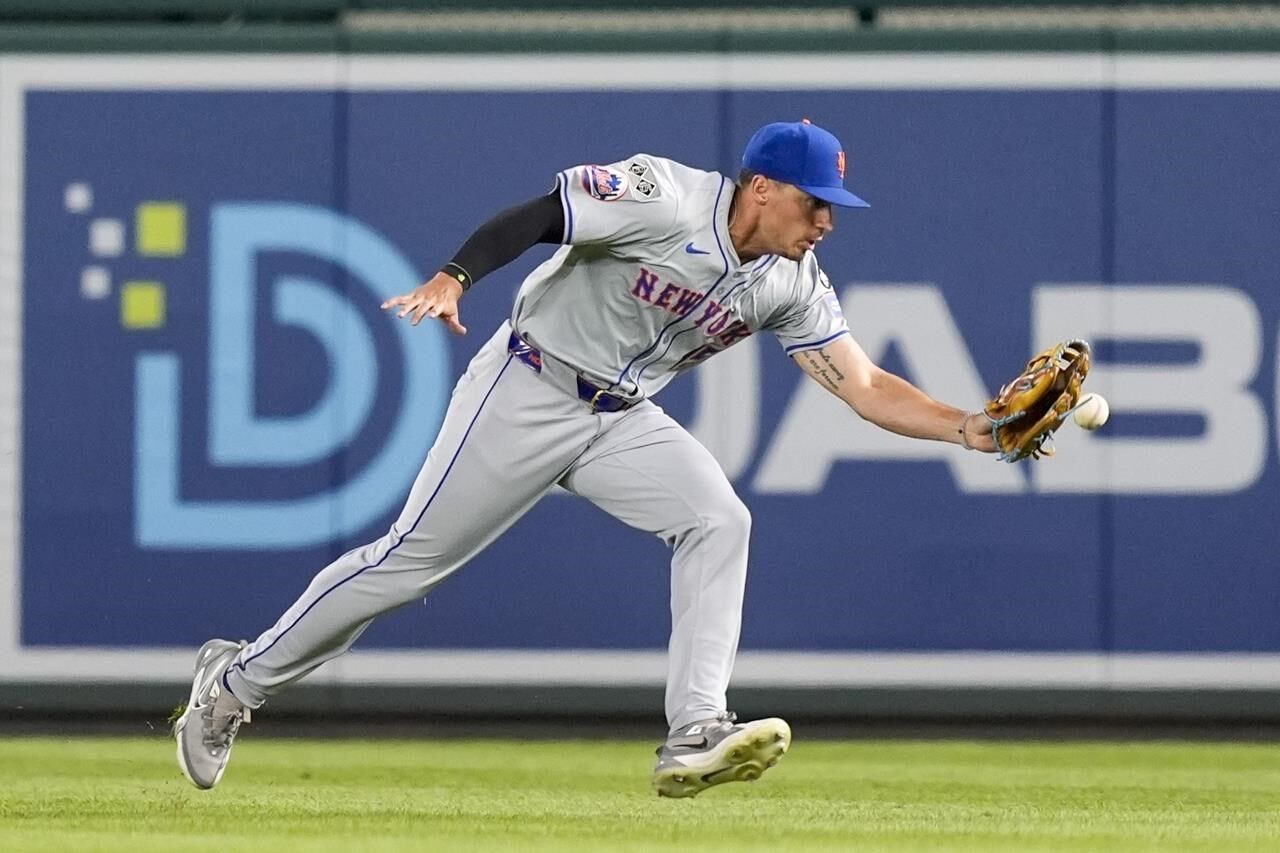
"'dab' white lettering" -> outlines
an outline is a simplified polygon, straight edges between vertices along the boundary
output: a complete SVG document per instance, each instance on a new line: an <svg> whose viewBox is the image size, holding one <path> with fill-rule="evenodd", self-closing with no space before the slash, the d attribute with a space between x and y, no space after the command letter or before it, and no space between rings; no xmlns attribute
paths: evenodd
<svg viewBox="0 0 1280 853"><path fill-rule="evenodd" d="M742 475L754 457L759 427L759 406L760 388L759 347L755 338L748 338L700 365L693 374L696 378L695 419L687 425L689 432L713 454L731 481Z"/></svg>
<svg viewBox="0 0 1280 853"><path fill-rule="evenodd" d="M954 445L938 442L907 441L891 433L852 421L845 404L813 382L802 382L767 451L752 487L762 493L816 493L822 490L835 462L857 460L933 460L946 464L961 491L977 493L1017 493L1025 490L1026 482L1018 466L992 464L991 458L981 454L956 453ZM843 291L841 300L853 334L874 362L881 360L892 342L906 364L907 378L933 396L950 400L984 400L989 396L940 291L935 286L915 284L854 285Z"/></svg>
<svg viewBox="0 0 1280 853"><path fill-rule="evenodd" d="M1038 465L1033 472L1038 492L1190 493L1209 494L1244 490L1257 481L1265 466L1267 451L1267 422L1264 407L1248 387L1258 372L1262 341L1261 322L1256 306L1247 295L1230 287L1206 285L1087 285L1041 285L1033 294L1033 341L1052 341L1069 337L1140 341L1192 341L1199 346L1199 360L1190 364L1097 365L1089 377L1087 387L1106 396L1115 412L1191 413L1203 417L1206 429L1201 436L1169 438L1122 438L1071 429L1060 430L1056 438L1066 464Z"/></svg>

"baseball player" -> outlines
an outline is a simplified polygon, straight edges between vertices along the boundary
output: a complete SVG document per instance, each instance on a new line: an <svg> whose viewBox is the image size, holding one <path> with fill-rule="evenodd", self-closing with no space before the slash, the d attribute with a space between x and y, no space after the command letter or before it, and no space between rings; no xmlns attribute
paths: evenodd
<svg viewBox="0 0 1280 853"><path fill-rule="evenodd" d="M331 562L274 625L248 645L212 639L199 650L188 706L174 725L180 769L199 788L212 788L223 774L235 735L251 709L348 648L376 616L422 597L489 544L558 483L633 527L658 536L671 548L671 630L665 707L669 730L652 778L659 795L685 797L722 782L755 779L787 751L792 733L778 718L741 723L726 708L726 692L738 644L750 525L749 513L710 453L650 399L675 376L758 331L769 331L801 369L872 423L897 433L992 452L991 421L935 401L914 386L874 365L852 337L813 249L833 228L833 207L869 206L844 188L845 154L835 136L808 122L766 124L748 141L737 180L643 153L609 165L585 165L560 172L552 193L507 210L479 228L434 278L382 306L414 324L433 317L463 335L458 302L473 284L539 242L561 247L524 280L511 313L476 355L456 385L446 416L402 511L385 535Z"/></svg>

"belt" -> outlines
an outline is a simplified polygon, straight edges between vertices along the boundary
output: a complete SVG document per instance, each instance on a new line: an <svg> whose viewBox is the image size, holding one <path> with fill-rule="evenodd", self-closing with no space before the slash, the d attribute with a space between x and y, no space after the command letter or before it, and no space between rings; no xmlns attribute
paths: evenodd
<svg viewBox="0 0 1280 853"><path fill-rule="evenodd" d="M613 393L590 382L580 375L576 375L576 389L579 399L589 404L592 413L602 412L609 413L624 411L630 408L638 402ZM510 353L538 373L542 372L543 356L540 351L522 338L518 333L513 331L509 339L508 348Z"/></svg>

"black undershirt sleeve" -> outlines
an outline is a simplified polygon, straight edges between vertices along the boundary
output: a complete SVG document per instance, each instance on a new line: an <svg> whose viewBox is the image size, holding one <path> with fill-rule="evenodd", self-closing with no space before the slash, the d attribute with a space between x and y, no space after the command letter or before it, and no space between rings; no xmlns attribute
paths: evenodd
<svg viewBox="0 0 1280 853"><path fill-rule="evenodd" d="M556 191L502 211L479 227L440 271L459 281L465 291L474 283L493 271L509 263L535 244L542 243L562 243L565 223L563 207Z"/></svg>

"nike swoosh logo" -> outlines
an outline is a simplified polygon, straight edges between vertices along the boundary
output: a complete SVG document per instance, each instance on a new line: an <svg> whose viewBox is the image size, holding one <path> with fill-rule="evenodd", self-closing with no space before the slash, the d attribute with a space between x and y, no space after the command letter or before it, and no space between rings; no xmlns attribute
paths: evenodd
<svg viewBox="0 0 1280 853"><path fill-rule="evenodd" d="M728 772L736 770L737 766L731 766L707 773L701 776L700 778L703 783L707 785L712 785L717 783L717 777Z"/></svg>
<svg viewBox="0 0 1280 853"><path fill-rule="evenodd" d="M693 243L691 242L685 246L685 251L690 254L709 254L709 251L706 251L695 248Z"/></svg>

